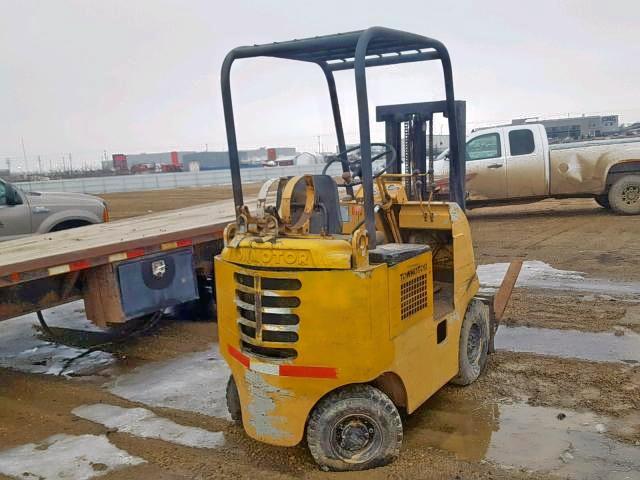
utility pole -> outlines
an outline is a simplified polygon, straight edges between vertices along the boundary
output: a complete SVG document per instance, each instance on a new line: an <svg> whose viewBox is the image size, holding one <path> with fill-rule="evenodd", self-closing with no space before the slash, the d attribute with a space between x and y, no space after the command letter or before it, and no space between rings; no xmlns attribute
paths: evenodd
<svg viewBox="0 0 640 480"><path fill-rule="evenodd" d="M41 157L39 154L37 158L38 162L38 169L40 174L42 174L42 162Z"/></svg>
<svg viewBox="0 0 640 480"><path fill-rule="evenodd" d="M318 153L321 153L321 136L319 135L317 136L318 142Z"/></svg>
<svg viewBox="0 0 640 480"><path fill-rule="evenodd" d="M69 160L69 170L71 173L73 172L72 157L71 153L68 154Z"/></svg>
<svg viewBox="0 0 640 480"><path fill-rule="evenodd" d="M21 137L21 143L23 154L23 158L25 170L25 172L28 172L27 158L25 146L23 137Z"/></svg>

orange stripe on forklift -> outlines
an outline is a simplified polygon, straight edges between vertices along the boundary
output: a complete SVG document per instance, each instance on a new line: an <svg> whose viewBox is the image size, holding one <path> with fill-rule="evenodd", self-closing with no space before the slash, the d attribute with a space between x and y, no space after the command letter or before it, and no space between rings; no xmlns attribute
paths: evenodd
<svg viewBox="0 0 640 480"><path fill-rule="evenodd" d="M247 368L256 372L280 376L307 378L337 378L337 369L330 367L307 366L285 365L276 365L260 362L255 362L232 346L228 344L228 350L229 354Z"/></svg>
<svg viewBox="0 0 640 480"><path fill-rule="evenodd" d="M298 377L321 378L337 378L337 372L336 368L327 367L307 366L281 365L279 371L280 376Z"/></svg>
<svg viewBox="0 0 640 480"><path fill-rule="evenodd" d="M250 366L250 359L239 351L230 345L228 345L228 351L232 357L233 357L237 360L248 369Z"/></svg>

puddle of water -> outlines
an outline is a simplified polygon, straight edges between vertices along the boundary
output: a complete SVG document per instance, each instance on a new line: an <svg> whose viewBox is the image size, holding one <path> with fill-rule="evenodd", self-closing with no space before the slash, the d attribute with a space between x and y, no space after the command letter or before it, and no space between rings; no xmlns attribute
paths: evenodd
<svg viewBox="0 0 640 480"><path fill-rule="evenodd" d="M93 405L85 405L75 408L72 413L81 418L103 425L108 428L143 438L153 438L176 444L192 447L205 448L216 448L224 444L224 437L222 432L213 432L199 428L181 425L165 418L160 417L149 410L142 408L126 408L105 404L95 404Z"/></svg>
<svg viewBox="0 0 640 480"><path fill-rule="evenodd" d="M128 373L121 375L107 385L111 393L129 400L143 403L150 406L165 407L194 412L225 419L230 419L226 404L226 386L230 373L226 364L217 351L217 343L210 350L182 356L173 359L145 364Z"/></svg>
<svg viewBox="0 0 640 480"><path fill-rule="evenodd" d="M77 348L45 341L39 338L37 329L39 325L35 313L0 322L0 367L10 368L25 372L58 375L67 361L83 353L85 349ZM47 310L45 315L48 322L52 325L92 332L100 331L84 317L83 302L74 302L53 309ZM65 374L86 375L94 373L113 363L116 359L108 352L96 351L75 361L69 368L64 371Z"/></svg>
<svg viewBox="0 0 640 480"><path fill-rule="evenodd" d="M567 290L596 293L613 294L628 296L635 296L640 295L640 282L614 282L606 279L586 278L584 272L562 270L556 269L542 261L525 261L515 286L540 289ZM499 287L509 265L508 263L493 263L495 264L480 265L476 268L482 288L491 289Z"/></svg>
<svg viewBox="0 0 640 480"><path fill-rule="evenodd" d="M526 352L559 357L604 362L640 363L640 335L628 330L624 330L624 335L618 336L611 332L596 333L573 330L564 330L524 327L512 327L500 326L495 337L495 345L497 349L520 352Z"/></svg>
<svg viewBox="0 0 640 480"><path fill-rule="evenodd" d="M551 473L566 478L585 480L597 479L616 480L621 479L640 480L640 448L616 441L605 434L607 420L590 413L580 413L543 407L533 407L523 403L502 404L489 401L485 403L441 392L429 401L408 419L405 429L406 448L414 449L435 448L451 452L460 459L474 462L489 461L507 468L520 468ZM567 416L562 420L557 419L559 412Z"/></svg>
<svg viewBox="0 0 640 480"><path fill-rule="evenodd" d="M37 444L31 443L0 452L0 473L15 478L28 480L49 479L84 480L98 476L126 467L146 463L144 459L133 456L111 444L105 435L83 435L77 436L60 434L48 438Z"/></svg>

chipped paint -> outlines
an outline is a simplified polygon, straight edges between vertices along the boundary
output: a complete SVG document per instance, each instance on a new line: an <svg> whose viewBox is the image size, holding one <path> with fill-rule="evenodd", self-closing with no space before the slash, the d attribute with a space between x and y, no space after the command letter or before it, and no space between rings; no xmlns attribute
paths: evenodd
<svg viewBox="0 0 640 480"><path fill-rule="evenodd" d="M459 218L461 211L457 203L449 203L449 211L452 224L453 223L459 220Z"/></svg>
<svg viewBox="0 0 640 480"><path fill-rule="evenodd" d="M276 408L275 395L280 399L293 396L290 391L276 387L267 382L261 374L247 369L245 372L245 381L250 399L247 408L249 415L248 421L255 430L258 436L262 436L281 439L291 438L292 434L282 429L286 422L286 418L275 414Z"/></svg>

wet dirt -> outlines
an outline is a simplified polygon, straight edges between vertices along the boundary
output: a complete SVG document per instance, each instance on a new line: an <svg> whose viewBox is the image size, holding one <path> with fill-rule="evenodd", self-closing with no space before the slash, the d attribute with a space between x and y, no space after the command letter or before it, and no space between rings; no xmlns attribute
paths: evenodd
<svg viewBox="0 0 640 480"><path fill-rule="evenodd" d="M640 304L630 301L624 301L605 294L598 295L589 293L563 292L559 291L552 294L548 291L516 288L513 293L507 310L502 320L503 325L561 329L574 329L595 332L613 331L616 327L621 326L640 333Z"/></svg>
<svg viewBox="0 0 640 480"><path fill-rule="evenodd" d="M490 396L518 401L526 401L529 405L559 408L560 413L564 408L581 412L590 411L613 420L613 425L608 433L619 440L632 444L640 442L640 366L623 363L609 363L582 361L524 353L498 351L489 357L489 364L484 375L475 383L461 391L473 398L480 399Z"/></svg>
<svg viewBox="0 0 640 480"><path fill-rule="evenodd" d="M640 479L640 458L637 447L616 440L604 434L610 421L589 412L583 413L567 410L560 413L556 408L532 406L524 402L495 401L490 399L474 400L446 390L431 399L415 414L406 423L406 440L408 448L423 448L427 446L451 452L459 459L476 462L489 461L507 468L524 468L531 471L547 472L564 477L597 479L618 478Z"/></svg>
<svg viewBox="0 0 640 480"><path fill-rule="evenodd" d="M600 207L591 199L556 200L551 199L527 205L515 205L475 209L467 212L471 225L478 264L507 262L516 257L525 259L542 261L558 269L585 272L588 276L622 282L631 281L640 281L640 244L637 240L640 233L640 216L620 216Z"/></svg>
<svg viewBox="0 0 640 480"><path fill-rule="evenodd" d="M272 479L359 478L374 480L390 478L461 479L481 478L508 479L597 478L632 478L640 469L640 365L557 358L527 353L500 351L491 356L486 373L474 384L466 388L446 387L405 422L406 441L397 463L368 472L335 475L318 471L305 447L278 448L255 442L227 420L192 411L127 400L111 393L108 388L116 378L142 371L153 362L181 361L187 355L208 350L216 340L214 323L165 320L154 332L113 348L117 363L93 376L66 379L0 369L0 450L40 441L53 435L105 435L114 446L148 463L106 473L104 479L172 479L265 478ZM584 272L586 276L618 282L640 282L640 218L612 216L589 200L544 201L533 205L480 209L469 212L478 263L504 263L516 257L545 262L556 269ZM621 300L607 294L518 288L506 312L505 323L513 326L612 333L618 325L638 332L640 310L633 298ZM144 407L158 416L186 426L222 433L226 442L218 449L199 449L120 432L72 415L73 408L101 403L126 408ZM174 191L107 195L113 218L212 201L209 189L187 189ZM588 476L603 471L600 477ZM175 375L189 375L178 370ZM229 194L217 189L220 196Z"/></svg>
<svg viewBox="0 0 640 480"><path fill-rule="evenodd" d="M534 353L547 356L577 359L600 362L621 362L631 364L640 364L640 335L629 330L619 329L614 332L601 332L597 333L574 330L561 330L526 327L514 327L500 326L495 337L495 347L499 350Z"/></svg>

